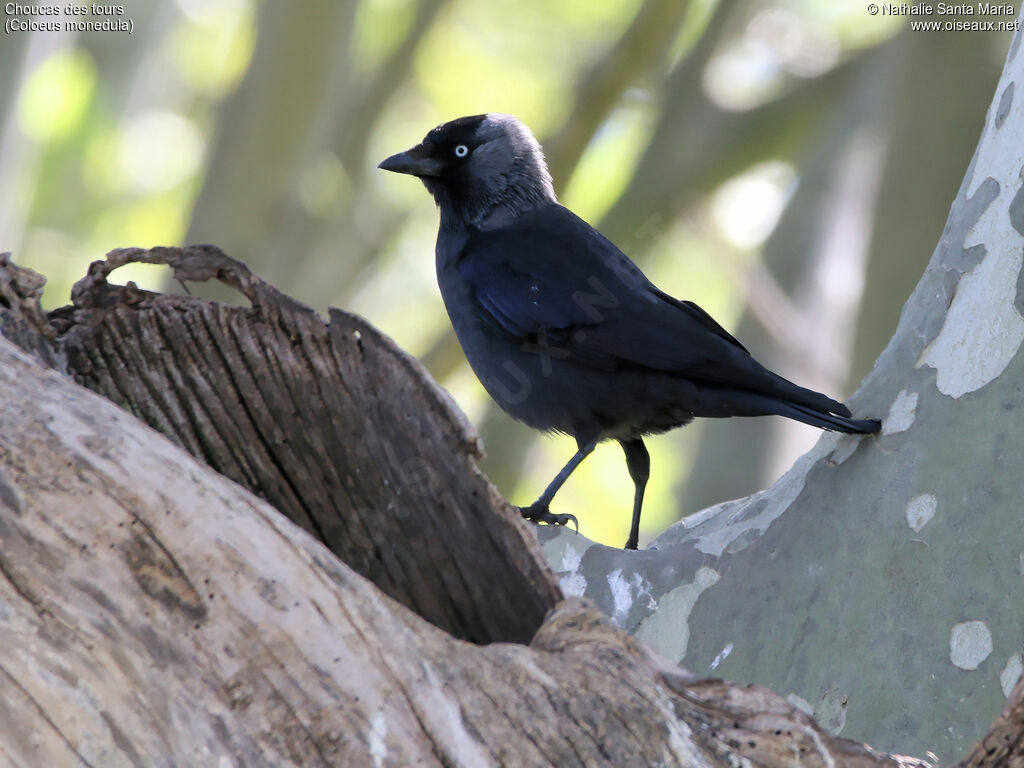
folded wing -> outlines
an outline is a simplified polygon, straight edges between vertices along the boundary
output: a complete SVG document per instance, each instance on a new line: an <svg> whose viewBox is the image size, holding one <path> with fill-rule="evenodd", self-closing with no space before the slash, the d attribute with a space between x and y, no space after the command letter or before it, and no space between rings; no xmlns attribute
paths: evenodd
<svg viewBox="0 0 1024 768"><path fill-rule="evenodd" d="M694 303L675 299L656 288L620 250L586 223L558 204L522 215L508 228L473 233L460 255L457 268L472 289L478 315L496 333L517 346L530 344L555 350L579 364L607 370L633 365L678 376L702 383L747 391L826 413L849 416L849 410L839 402L792 383L759 365L739 342Z"/></svg>

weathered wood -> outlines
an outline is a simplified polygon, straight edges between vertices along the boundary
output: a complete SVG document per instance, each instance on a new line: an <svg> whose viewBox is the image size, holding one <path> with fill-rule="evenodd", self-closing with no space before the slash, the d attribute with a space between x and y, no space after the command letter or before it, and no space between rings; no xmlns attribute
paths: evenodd
<svg viewBox="0 0 1024 768"><path fill-rule="evenodd" d="M1000 715L991 729L974 747L960 765L964 768L1024 768L1024 677L1021 677L1013 688Z"/></svg>
<svg viewBox="0 0 1024 768"><path fill-rule="evenodd" d="M0 334L12 341L43 364L64 371L66 363L54 342L56 331L42 309L40 301L46 278L33 271L16 265L11 259L11 253L0 253Z"/></svg>
<svg viewBox="0 0 1024 768"><path fill-rule="evenodd" d="M561 594L531 532L476 468L480 443L457 409L415 361L358 316L333 309L329 322L260 280L241 264L209 245L181 249L121 250L94 264L73 291L74 308L59 311L60 346L77 381L123 406L218 471L260 495L324 543L347 564L425 618L461 638L477 642L528 641ZM182 296L160 295L106 282L113 269L134 261L169 265L183 282L219 279L243 293L252 307L235 307Z"/></svg>
<svg viewBox="0 0 1024 768"><path fill-rule="evenodd" d="M130 415L0 340L0 625L0 759L10 766L434 766L738 765L743 758L765 766L923 766L919 761L890 757L830 736L787 702L764 690L698 680L653 655L582 600L565 601L549 614L530 646L501 642L482 647L453 638L390 599L264 501L208 468Z"/></svg>

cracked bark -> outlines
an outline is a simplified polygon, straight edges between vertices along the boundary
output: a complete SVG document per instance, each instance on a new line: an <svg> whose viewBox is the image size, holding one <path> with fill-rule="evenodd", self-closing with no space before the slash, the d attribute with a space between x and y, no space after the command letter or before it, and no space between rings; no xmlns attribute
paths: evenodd
<svg viewBox="0 0 1024 768"><path fill-rule="evenodd" d="M254 277L245 267L208 246L188 249L123 250L96 264L74 290L75 307L60 313L60 344L75 379L131 411L215 469L263 497L394 598L458 637L477 642L528 641L558 596L551 574L522 553L537 552L535 541L515 522L519 514L495 500L493 489L474 466L480 447L471 429L448 404L447 395L420 372L420 366L360 318L334 309L328 322ZM187 297L159 296L106 282L112 269L134 260L169 264L181 280L202 281L215 276L240 291L252 304L248 308L224 306ZM462 551L472 554L468 559L452 557Z"/></svg>

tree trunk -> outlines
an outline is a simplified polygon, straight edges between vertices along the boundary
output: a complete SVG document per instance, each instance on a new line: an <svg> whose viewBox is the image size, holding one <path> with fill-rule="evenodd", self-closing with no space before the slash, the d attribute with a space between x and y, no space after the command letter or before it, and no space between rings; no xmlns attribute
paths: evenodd
<svg viewBox="0 0 1024 768"><path fill-rule="evenodd" d="M797 708L764 689L698 679L651 653L579 598L561 602L526 525L473 470L460 429L436 430L458 423L419 369L366 326L336 314L328 326L208 247L183 251L117 252L78 284L74 306L45 317L37 307L41 280L3 260L0 266L0 328L33 355L0 338L0 662L0 753L11 766L646 765L727 766L744 759L760 765L924 766L828 734ZM269 494L278 479L291 485L277 500L287 514L334 521L341 531L368 516L343 502L364 493L394 503L369 519L383 525L388 517L422 530L372 530L365 538L310 524L310 529L375 577L371 551L406 575L389 583L416 611L467 635L488 631L485 647L460 640L389 598L265 501L203 464L134 417L40 362L66 368L147 417L192 451L249 471L242 479ZM107 271L134 258L172 263L179 277L221 276L244 292L254 307L237 309L106 285ZM388 466L372 456L376 445L407 443L451 467L442 501L407 503ZM513 642L530 622L529 608L546 602L554 606L528 641ZM255 383L242 376L255 346L267 376ZM345 396L322 404L311 385L336 387ZM330 441L343 426L363 452ZM363 417L378 424L376 436L358 430ZM491 594L491 612L474 601L480 591ZM418 579L429 585L429 599L419 600ZM303 396L321 420L306 419ZM331 456L338 480L317 456ZM289 462L283 445L300 455Z"/></svg>
<svg viewBox="0 0 1024 768"><path fill-rule="evenodd" d="M655 540L650 551L639 556L595 546L567 531L545 532L546 548L570 593L589 596L619 624L669 658L696 670L769 686L813 711L825 728L889 749L936 753L946 763L964 754L990 725L1021 672L1024 619L1018 599L1024 556L1020 514L1024 462L1017 415L1024 409L1024 271L1024 192L1021 187L1024 101L1016 86L1024 82L1024 61L1017 32L979 143L928 268L905 307L895 334L850 405L856 415L883 417L882 434L868 439L828 434L770 489L693 514Z"/></svg>
<svg viewBox="0 0 1024 768"><path fill-rule="evenodd" d="M77 380L134 413L219 472L260 495L383 590L441 628L471 642L527 642L559 597L550 573L538 563L536 541L517 523L518 514L501 501L473 463L480 448L471 428L416 363L360 318L334 309L329 323L253 276L246 267L208 246L185 249L123 250L94 265L72 293L76 306L60 313L60 345ZM180 280L203 281L215 275L244 294L252 307L232 307L179 296L159 296L105 282L110 271L133 260L170 264Z"/></svg>

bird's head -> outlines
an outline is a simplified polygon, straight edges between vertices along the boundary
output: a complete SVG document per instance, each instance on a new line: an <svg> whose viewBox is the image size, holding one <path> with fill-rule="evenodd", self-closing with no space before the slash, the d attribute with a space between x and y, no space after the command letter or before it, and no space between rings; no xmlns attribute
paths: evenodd
<svg viewBox="0 0 1024 768"><path fill-rule="evenodd" d="M441 209L442 224L480 226L497 225L527 210L555 201L554 190L541 147L528 128L511 115L491 113L456 119L432 129L420 144L386 159L378 166L385 170L413 175L421 179Z"/></svg>

